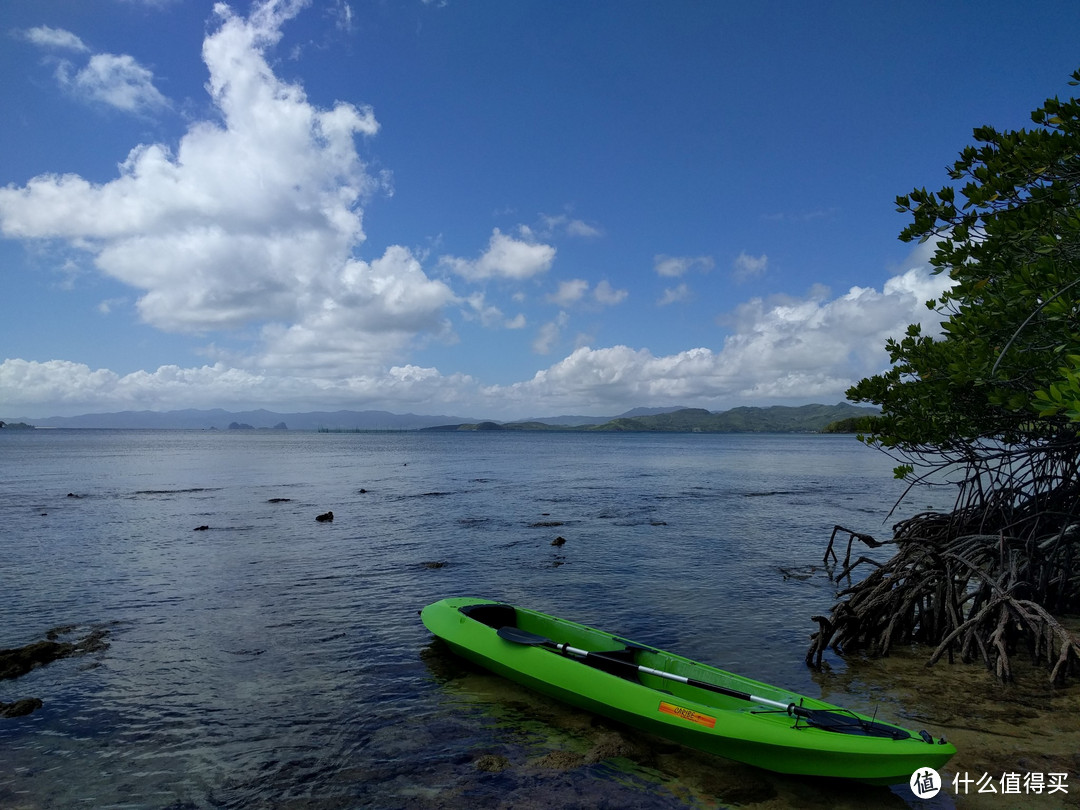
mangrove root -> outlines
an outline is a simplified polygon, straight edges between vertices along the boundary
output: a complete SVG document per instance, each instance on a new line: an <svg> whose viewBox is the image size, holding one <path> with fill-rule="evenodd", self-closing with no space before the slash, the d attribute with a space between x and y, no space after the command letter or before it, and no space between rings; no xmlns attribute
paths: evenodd
<svg viewBox="0 0 1080 810"><path fill-rule="evenodd" d="M933 647L928 667L944 657L970 662L979 660L1003 682L1012 679L1015 653L1026 650L1033 661L1046 666L1050 680L1057 683L1080 671L1080 637L1063 625L1058 616L1080 613L1080 491L1076 474L1029 481L1022 490L966 484L967 502L950 514L926 513L893 526L894 556L883 563L863 556L851 563L852 545L857 540L874 549L886 544L840 526L835 527L825 554L826 565L838 563L834 546L839 532L847 532L847 552L836 584L847 581L829 615L812 617L818 626L806 655L807 664L819 668L827 648L840 654L862 652L881 657L898 645L923 644ZM861 581L851 585L851 572L863 563L873 567Z"/></svg>

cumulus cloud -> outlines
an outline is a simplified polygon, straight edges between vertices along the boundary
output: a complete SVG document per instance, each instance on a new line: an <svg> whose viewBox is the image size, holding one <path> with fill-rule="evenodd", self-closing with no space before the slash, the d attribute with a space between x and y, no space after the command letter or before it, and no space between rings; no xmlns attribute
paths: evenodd
<svg viewBox="0 0 1080 810"><path fill-rule="evenodd" d="M613 306L618 304L625 300L628 296L628 290L624 289L615 289L607 280L603 280L594 287L593 297L599 304L607 306Z"/></svg>
<svg viewBox="0 0 1080 810"><path fill-rule="evenodd" d="M883 344L888 336L901 336L909 323L922 322L927 334L935 333L941 318L924 304L952 283L945 277L932 275L923 267L916 267L888 280L881 290L857 287L834 299L819 287L803 298L754 299L738 307L727 320L732 331L719 350L701 347L659 357L647 349L622 345L602 348L583 347L526 381L486 391L510 403L531 404L532 413L543 402L555 413L561 407L589 407L600 410L636 405L660 405L692 402L717 408L749 403L841 401L847 388L862 377L887 369L889 360Z"/></svg>
<svg viewBox="0 0 1080 810"><path fill-rule="evenodd" d="M416 333L447 334L442 309L455 298L445 282L429 279L407 248L393 247L370 263L353 257L364 240L362 205L380 185L358 156L355 138L375 135L380 127L371 108L340 102L327 109L313 106L300 85L277 78L265 54L280 39L280 28L304 3L266 2L254 5L248 18L238 16L225 4L215 5L215 26L205 39L202 54L209 76L207 87L221 119L193 122L174 150L163 144L141 144L132 149L113 180L97 184L74 174L37 176L23 186L0 188L0 233L17 239L64 239L75 249L89 252L98 270L143 292L136 304L143 321L165 331L194 333L256 326L263 343L245 362L263 368L335 367L345 373L394 359ZM149 105L148 77L133 60L99 55L69 81L122 106ZM526 273L550 262L553 249L519 243L495 234L484 266L492 272Z"/></svg>
<svg viewBox="0 0 1080 810"><path fill-rule="evenodd" d="M70 66L65 62L58 68L57 77L62 85L84 98L104 103L112 107L129 112L146 111L169 106L169 101L154 87L152 71L142 66L132 56L101 53L92 56L87 65L72 75Z"/></svg>
<svg viewBox="0 0 1080 810"><path fill-rule="evenodd" d="M489 241L487 249L474 261L447 255L440 258L440 263L469 281L481 281L493 278L524 280L545 272L549 269L554 260L556 252L555 247L534 241L530 238L516 239L495 228ZM531 232L523 228L523 236L531 237Z"/></svg>
<svg viewBox="0 0 1080 810"><path fill-rule="evenodd" d="M45 403L67 411L167 407L214 407L227 403L250 404L253 400L301 410L303 404L402 408L403 404L421 402L506 418L539 413L582 412L612 413L637 405L693 404L717 408L776 402L840 401L851 383L889 367L884 342L888 336L901 336L909 323L921 322L927 334L935 334L941 318L924 304L948 286L949 280L918 266L888 280L881 289L854 287L836 298L820 287L800 298L753 299L736 308L724 321L730 333L719 348L697 347L665 356L625 345L593 348L585 345L526 380L500 385L484 385L468 375L444 374L433 368L404 365L343 375L324 375L315 367L282 372L286 347L301 335L281 336L282 363L250 372L222 363L192 369L164 366L155 371L125 375L62 361L40 363L9 359L0 364L0 389L8 415ZM539 328L533 347L538 353L551 353L569 321L564 311ZM296 348L295 362L307 361L311 355ZM410 260L402 253L385 259L391 263ZM413 313L424 317L423 307Z"/></svg>
<svg viewBox="0 0 1080 810"><path fill-rule="evenodd" d="M563 215L542 215L541 220L543 225L542 229L545 234L552 234L560 232L572 237L594 238L602 236L603 232L598 226L592 225L580 219L570 217L564 213Z"/></svg>
<svg viewBox="0 0 1080 810"><path fill-rule="evenodd" d="M567 306L581 300L585 295L589 287L589 283L581 278L559 282L557 292L548 296L548 300L562 306Z"/></svg>
<svg viewBox="0 0 1080 810"><path fill-rule="evenodd" d="M691 291L686 283L681 283L673 288L665 288L663 295L656 302L658 306L667 306L671 304L688 300L691 296Z"/></svg>
<svg viewBox="0 0 1080 810"><path fill-rule="evenodd" d="M482 292L476 292L465 299L468 308L465 313L466 319L477 320L486 328L522 329L526 324L526 319L524 313L519 313L513 318L507 318L499 307L487 303L485 296Z"/></svg>
<svg viewBox="0 0 1080 810"><path fill-rule="evenodd" d="M243 370L221 363L188 369L169 364L152 371L138 371L124 375L105 369L92 369L84 364L58 360L43 362L9 359L0 364L0 391L4 391L5 416L30 411L43 402L49 402L55 415L71 415L90 411L233 407L250 407L252 400L278 404L281 408L366 407L395 407L439 401L450 405L474 394L478 387L472 378L463 374L442 375L435 369L409 365L392 366L385 371L330 378L313 375L281 375Z"/></svg>
<svg viewBox="0 0 1080 810"><path fill-rule="evenodd" d="M736 258L733 263L733 275L736 280L743 281L763 275L767 269L768 263L768 257L764 254L758 257L752 256L743 251Z"/></svg>
<svg viewBox="0 0 1080 810"><path fill-rule="evenodd" d="M659 254L654 257L654 269L657 274L663 277L679 277L694 269L707 272L715 267L715 262L712 257L706 255L693 257L685 256L670 256L663 254Z"/></svg>
<svg viewBox="0 0 1080 810"><path fill-rule="evenodd" d="M532 346L534 353L544 355L551 353L556 343L560 340L563 330L569 322L569 317L566 312L561 311L555 319L542 325L539 329L533 341Z"/></svg>
<svg viewBox="0 0 1080 810"><path fill-rule="evenodd" d="M625 300L628 296L628 291L624 289L616 289L606 280L599 282L592 290L590 295L590 285L588 281L581 279L560 281L556 292L547 296L547 300L560 306L565 307L578 303L587 301L604 306L614 306Z"/></svg>
<svg viewBox="0 0 1080 810"><path fill-rule="evenodd" d="M84 66L78 69L66 59L59 62L55 75L61 86L83 100L101 103L126 112L148 112L169 106L169 102L156 88L152 71L127 54L96 53L92 55ZM36 46L53 51L66 51L79 54L89 53L91 49L75 34L64 29L41 26L23 32L24 38Z"/></svg>
<svg viewBox="0 0 1080 810"><path fill-rule="evenodd" d="M90 51L87 45L75 34L64 29L54 28L47 26L40 26L25 31L23 36L26 40L39 47L72 51L82 53Z"/></svg>

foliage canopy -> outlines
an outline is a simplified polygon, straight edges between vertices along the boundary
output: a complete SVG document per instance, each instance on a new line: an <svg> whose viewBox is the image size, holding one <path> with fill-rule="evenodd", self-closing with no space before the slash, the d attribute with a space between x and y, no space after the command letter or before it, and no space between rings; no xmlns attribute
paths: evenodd
<svg viewBox="0 0 1080 810"><path fill-rule="evenodd" d="M867 441L912 459L941 454L954 461L967 459L988 441L1025 446L1076 438L1080 412L1080 100L1050 98L1031 115L1035 128L1001 132L987 125L973 130L977 144L964 149L948 175L960 188L948 185L935 193L922 188L897 198L898 211L912 214L912 223L899 235L903 241L934 241L933 272L948 274L953 284L940 298L926 304L944 316L942 337L923 335L918 325L911 325L902 339L887 341L892 367L885 373L864 379L848 391L849 400L880 405L884 412ZM1069 84L1080 84L1080 70ZM898 474L912 471L905 465Z"/></svg>

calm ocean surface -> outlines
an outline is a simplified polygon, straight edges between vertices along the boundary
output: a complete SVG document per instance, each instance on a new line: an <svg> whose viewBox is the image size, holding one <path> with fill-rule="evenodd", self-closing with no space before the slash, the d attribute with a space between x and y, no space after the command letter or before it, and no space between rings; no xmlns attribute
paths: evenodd
<svg viewBox="0 0 1080 810"><path fill-rule="evenodd" d="M798 784L629 734L636 753L597 760L587 754L614 732L600 721L541 701L522 689L457 664L422 628L417 613L425 604L450 595L480 595L540 609L786 687L903 719L904 697L869 693L857 679L813 673L802 664L814 615L830 608L836 590L819 565L834 523L885 538L898 517L950 506L948 493L921 494L886 520L904 485L892 479L892 461L849 436L439 433L329 434L279 432L21 431L0 431L0 647L22 646L60 625L108 629L108 650L55 662L16 680L0 681L0 701L40 696L45 706L26 718L0 720L0 807L309 808L384 807L716 807L799 791ZM559 769L546 754L583 752L586 762ZM475 765L486 754L502 756L510 767L490 773ZM317 524L315 516L330 509L335 521Z"/></svg>

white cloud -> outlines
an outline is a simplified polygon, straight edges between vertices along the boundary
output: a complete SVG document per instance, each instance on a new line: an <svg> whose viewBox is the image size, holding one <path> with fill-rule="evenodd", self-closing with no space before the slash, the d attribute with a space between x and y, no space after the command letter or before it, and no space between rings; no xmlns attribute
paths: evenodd
<svg viewBox="0 0 1080 810"><path fill-rule="evenodd" d="M671 304L688 300L691 296L691 291L686 283L681 283L673 288L665 288L663 295L656 302L658 306L667 306Z"/></svg>
<svg viewBox="0 0 1080 810"><path fill-rule="evenodd" d="M679 277L692 270L697 269L703 272L707 272L715 266L715 260L710 256L682 257L670 256L659 254L654 257L654 269L657 274L663 277Z"/></svg>
<svg viewBox="0 0 1080 810"><path fill-rule="evenodd" d="M302 375L277 375L243 370L220 363L187 369L169 364L151 372L139 371L126 375L67 361L34 362L9 358L0 364L0 391L5 392L1 406L5 416L30 414L47 401L52 415L71 415L88 412L181 408L249 407L253 401L277 404L279 408L304 410L328 407L407 407L439 402L451 405L474 393L478 386L467 374L442 375L435 369L410 365L394 366L380 372L330 378Z"/></svg>
<svg viewBox="0 0 1080 810"><path fill-rule="evenodd" d="M52 48L83 53L90 51L87 45L75 34L64 29L54 28L47 26L40 26L25 31L24 36L28 41L37 46L45 48Z"/></svg>
<svg viewBox="0 0 1080 810"><path fill-rule="evenodd" d="M152 71L142 66L132 56L101 53L92 56L87 65L72 75L68 64L63 62L56 73L61 84L78 95L129 112L147 111L167 107L170 102L154 87Z"/></svg>
<svg viewBox="0 0 1080 810"><path fill-rule="evenodd" d="M560 281L556 292L547 296L547 300L564 307L584 301L589 294L589 282L582 279ZM628 291L624 289L615 289L608 281L604 280L596 285L592 292L591 297L594 302L603 306L614 306L625 300L628 296Z"/></svg>
<svg viewBox="0 0 1080 810"><path fill-rule="evenodd" d="M111 298L100 301L97 307L98 311L103 315L108 315L112 313L114 307L122 306L127 304L127 299L122 297L117 298Z"/></svg>
<svg viewBox="0 0 1080 810"><path fill-rule="evenodd" d="M66 60L58 62L56 78L62 86L83 100L102 103L127 112L145 112L167 107L169 102L154 85L154 73L127 54L96 53L92 55L84 66L78 69ZM90 52L90 48L75 34L64 29L41 26L23 32L24 39L39 47L82 54Z"/></svg>
<svg viewBox="0 0 1080 810"><path fill-rule="evenodd" d="M354 370L379 368L385 358L401 356L417 334L425 332L448 338L452 332L442 313L445 306L457 299L444 282L427 278L418 262L406 248L395 246L387 249L383 257L370 263L356 260L347 262L323 297L307 299L292 325L270 324L262 329L262 354L246 362L279 373L306 374L318 370L329 376Z"/></svg>
<svg viewBox="0 0 1080 810"><path fill-rule="evenodd" d="M625 289L615 289L607 280L603 280L595 286L593 295L596 301L601 304L607 306L613 306L618 304L625 300L628 296L628 291Z"/></svg>
<svg viewBox="0 0 1080 810"><path fill-rule="evenodd" d="M494 228L487 248L476 261L442 255L439 262L469 281L480 281L492 278L503 278L515 280L524 280L547 271L553 262L556 252L554 247L533 241L527 227L521 230L526 239L516 239Z"/></svg>
<svg viewBox="0 0 1080 810"><path fill-rule="evenodd" d="M487 304L484 293L477 292L464 299L469 308L465 313L465 318L470 319L477 319L485 328L495 328L518 329L523 328L526 324L526 318L522 312L509 320L497 306Z"/></svg>
<svg viewBox="0 0 1080 810"><path fill-rule="evenodd" d="M113 181L95 184L75 174L37 176L21 187L0 188L0 233L16 239L66 239L73 248L90 253L98 270L144 292L136 303L142 320L162 330L193 333L256 326L263 343L244 361L250 366L276 369L333 366L344 375L398 358L413 337L423 332L445 337L450 331L440 311L456 298L444 282L429 279L408 249L390 246L381 258L366 263L352 256L364 239L361 205L379 185L358 156L355 137L375 135L379 127L371 109L341 102L325 110L310 104L301 86L276 77L264 52L280 39L280 27L303 3L256 3L247 19L236 16L224 3L214 6L218 25L204 40L203 57L209 73L208 89L222 120L193 122L174 151L159 143L133 147ZM93 77L71 79L103 94L115 91L114 105L151 103L134 62L92 58ZM549 264L555 250L496 236L483 266L513 275Z"/></svg>
<svg viewBox="0 0 1080 810"><path fill-rule="evenodd" d="M569 318L567 314L561 311L555 319L542 325L533 341L532 346L534 353L543 355L551 353L555 345L561 337L562 331L569 322Z"/></svg>
<svg viewBox="0 0 1080 810"><path fill-rule="evenodd" d="M443 375L437 369L400 365L345 374L322 374L318 355L294 343L300 335L280 335L278 365L264 363L258 372L222 363L187 370L172 366L126 375L63 361L39 363L10 358L0 365L0 408L6 416L30 414L47 406L50 414L145 408L210 407L262 403L282 409L365 406L398 409L420 402L427 409L450 409L502 418L562 412L614 413L636 405L688 404L716 408L776 402L841 401L847 388L862 377L888 368L885 338L902 335L908 323L921 322L927 334L935 334L940 317L924 306L950 283L919 266L890 279L879 289L856 287L834 299L821 287L802 298L754 299L736 308L725 321L732 332L719 349L699 347L664 356L629 346L581 347L531 378L510 384L483 386L469 375ZM569 320L565 312L539 329L533 348L542 354L553 350ZM432 286L427 306L401 304L419 320L434 318L443 291ZM366 336L354 332L335 348L319 340L315 348L350 352L368 345ZM372 271L368 286L374 288L394 275L388 266ZM403 251L383 258L388 265L413 262ZM348 325L327 314L334 329ZM290 345L296 353L291 361L285 354Z"/></svg>
<svg viewBox="0 0 1080 810"><path fill-rule="evenodd" d="M589 289L589 283L581 278L559 282L556 293L549 295L548 300L562 306L568 306L581 300Z"/></svg>
<svg viewBox="0 0 1080 810"><path fill-rule="evenodd" d="M951 282L919 266L887 281L881 291L857 287L833 300L819 287L805 298L755 299L737 308L729 321L733 331L719 351L703 347L658 357L648 350L619 346L593 349L585 346L526 381L487 390L489 396L535 413L542 402L547 405L545 411L558 412L563 408L590 408L601 413L632 406L694 403L715 408L774 402L842 401L846 389L864 376L880 372L889 366L884 344L888 336L901 336L909 323L922 322L927 334L934 334L941 319L924 305Z"/></svg>
<svg viewBox="0 0 1080 810"><path fill-rule="evenodd" d="M598 227L582 220L564 215L540 215L543 225L542 229L545 234L550 235L558 231L574 237L595 238L602 236L604 232Z"/></svg>
<svg viewBox="0 0 1080 810"><path fill-rule="evenodd" d="M743 281L763 275L767 269L768 263L768 257L764 254L758 257L750 256L744 250L736 258L733 263L733 275L737 281Z"/></svg>

